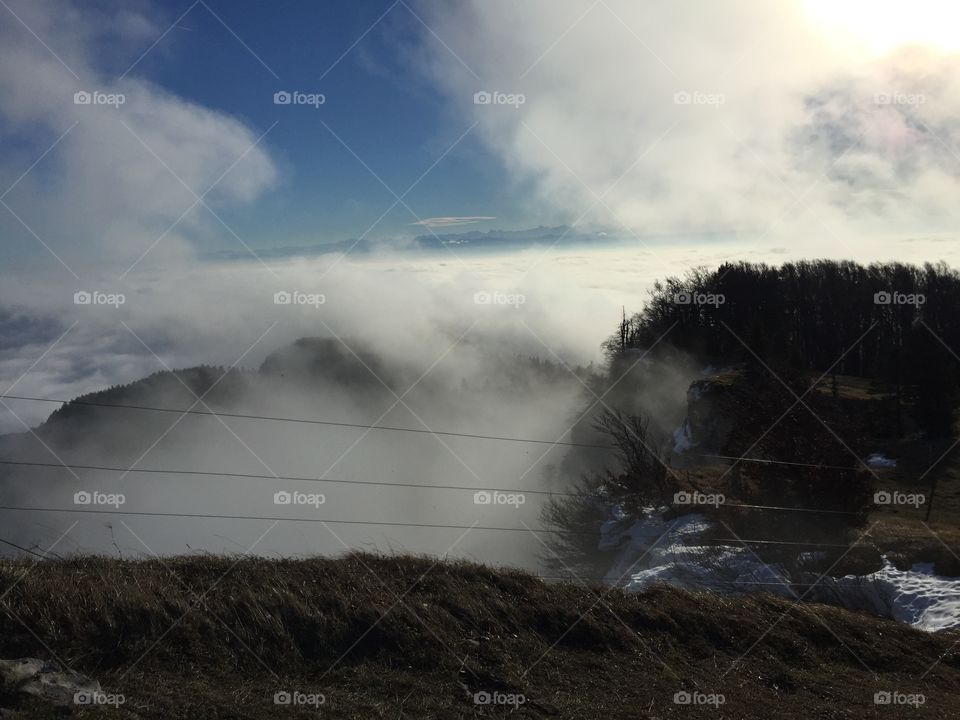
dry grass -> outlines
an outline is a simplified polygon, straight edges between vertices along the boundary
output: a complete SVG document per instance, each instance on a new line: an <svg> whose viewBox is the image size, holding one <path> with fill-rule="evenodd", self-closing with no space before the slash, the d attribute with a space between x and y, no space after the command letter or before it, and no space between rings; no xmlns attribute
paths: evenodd
<svg viewBox="0 0 960 720"><path fill-rule="evenodd" d="M927 502L917 508L909 506L880 506L871 514L868 522L876 524L871 534L877 546L890 551L891 559L903 567L918 562L934 563L938 574L960 577L960 449L952 446L953 440L944 440L937 443L903 443L893 451L899 459L897 469L877 470L877 490L924 495ZM931 489L935 482L936 487L931 499Z"/></svg>
<svg viewBox="0 0 960 720"><path fill-rule="evenodd" d="M867 378L847 375L836 375L836 396L841 399L852 400L879 400L888 399L893 396L890 391L879 384ZM816 391L830 396L834 396L834 376L828 375L817 384Z"/></svg>
<svg viewBox="0 0 960 720"><path fill-rule="evenodd" d="M922 709L882 707L882 717L960 717L960 658L950 636L932 636L892 623L826 606L800 606L770 596L722 597L661 588L637 597L614 591L598 603L598 590L567 584L546 584L530 575L461 562L433 564L429 559L355 554L344 558L285 561L196 557L144 562L92 559L0 565L0 588L7 610L0 614L0 657L57 656L76 670L98 677L107 692L123 693L128 701L119 709L77 710L78 717L197 718L317 717L316 710L274 706L273 693L285 688L326 695L321 716L339 718L469 718L508 714L505 709L475 706L471 694L482 690L524 694L528 700L512 716L579 718L610 717L860 718L874 716L873 693L884 689L926 695ZM724 694L722 710L674 705L673 694L681 690ZM44 717L42 710L28 707L29 717Z"/></svg>

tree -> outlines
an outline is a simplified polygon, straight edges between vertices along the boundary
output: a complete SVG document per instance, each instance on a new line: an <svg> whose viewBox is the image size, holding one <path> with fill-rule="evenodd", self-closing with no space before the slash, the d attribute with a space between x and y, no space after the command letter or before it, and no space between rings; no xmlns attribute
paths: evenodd
<svg viewBox="0 0 960 720"><path fill-rule="evenodd" d="M609 553L598 551L601 526L616 508L627 517L637 517L648 507L658 508L671 503L679 485L675 474L665 461L663 443L654 438L648 421L638 416L606 409L595 421L595 428L611 440L616 450L616 465L614 469L607 468L582 478L570 495L550 498L545 504L541 514L545 525L558 531L550 540L551 553L542 558L552 570L564 575L571 567L577 574L586 573L595 574L604 572Z"/></svg>

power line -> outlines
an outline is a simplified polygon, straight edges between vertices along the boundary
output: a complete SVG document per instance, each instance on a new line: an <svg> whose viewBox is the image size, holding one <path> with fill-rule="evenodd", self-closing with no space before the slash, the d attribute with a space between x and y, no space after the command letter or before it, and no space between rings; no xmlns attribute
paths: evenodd
<svg viewBox="0 0 960 720"><path fill-rule="evenodd" d="M0 510L16 511L72 513L157 517L242 520L253 520L370 526L407 527L442 529L543 533L565 535L597 536L600 530L590 532L559 530L540 528L443 524L356 520L336 520L332 519L242 515L222 515L202 513L180 513L153 511L97 510L82 508L62 508L24 507L0 505ZM735 538L713 538L715 542L723 543L800 546L807 547L827 547L847 549L852 546L841 544L834 544Z"/></svg>
<svg viewBox="0 0 960 720"><path fill-rule="evenodd" d="M0 399L10 399L120 409L127 409L177 414L187 414L305 424L332 426L369 430L380 430L498 441L611 450L617 447L612 444L601 444L581 443L477 434L379 425L369 425L336 421L223 412L215 412L208 410L162 408L161 407L60 399L13 395L0 395Z"/></svg>
<svg viewBox="0 0 960 720"><path fill-rule="evenodd" d="M223 412L216 412L208 410L164 408L154 406L99 402L16 395L0 395L0 400L7 399L118 409L125 409L185 415L194 415L340 427L368 430L378 430L495 441L607 450L617 450L616 444L585 443L481 434L379 425L367 425L359 423L278 416ZM715 454L690 454L699 457L721 459L732 461L850 471L856 471L855 467L731 456Z"/></svg>
<svg viewBox="0 0 960 720"><path fill-rule="evenodd" d="M0 510L17 511L71 513L114 515L211 519L246 520L257 520L287 522L298 522L371 526L406 527L420 527L434 529L480 530L488 531L535 532L570 535L599 535L599 529L595 532L585 532L516 527L395 522L391 521L337 520L332 519L243 515L223 515L203 513L180 513L153 511L97 510L83 508L24 507L0 505Z"/></svg>
<svg viewBox="0 0 960 720"><path fill-rule="evenodd" d="M830 469L846 471L855 471L860 469L856 467L811 463L755 458L740 457L714 454L693 454L697 457L712 458L728 460L740 462L752 462L762 464L768 464L803 467L809 467L819 469Z"/></svg>
<svg viewBox="0 0 960 720"><path fill-rule="evenodd" d="M364 480L353 480L296 476L287 476L213 471L149 468L130 468L90 465L17 461L0 459L0 465L36 467L76 470L88 470L127 473L166 474L275 480L302 482L315 482L354 485L452 490L499 492L538 495L552 495L576 497L599 496L598 494L557 491L498 488L474 486L442 485Z"/></svg>
<svg viewBox="0 0 960 720"><path fill-rule="evenodd" d="M0 542L6 545L30 554L42 559L47 559L47 557L30 549L21 546L12 542L0 538Z"/></svg>
<svg viewBox="0 0 960 720"><path fill-rule="evenodd" d="M0 459L0 465L51 468L55 469L86 470L127 473L160 474L182 475L292 481L297 482L317 482L338 484L426 489L478 491L569 497L606 497L600 493L580 493L559 491L450 485L442 485L364 480L352 480L295 476L286 476L213 471L149 468L126 468L109 466L35 462ZM858 515L862 513L851 511L827 510L822 509L746 504L722 503L723 507L782 511L848 515Z"/></svg>
<svg viewBox="0 0 960 720"><path fill-rule="evenodd" d="M763 505L747 504L723 503L722 507L730 507L752 509L757 509L783 511L803 512L819 514L859 515L864 514L856 511L826 510L828 509L807 508L787 507Z"/></svg>

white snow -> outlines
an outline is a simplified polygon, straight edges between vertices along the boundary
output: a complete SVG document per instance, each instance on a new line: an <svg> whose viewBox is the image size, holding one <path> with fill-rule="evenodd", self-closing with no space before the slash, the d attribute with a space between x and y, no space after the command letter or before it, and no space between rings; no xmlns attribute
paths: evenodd
<svg viewBox="0 0 960 720"><path fill-rule="evenodd" d="M751 552L742 548L705 546L697 541L710 524L702 515L689 514L670 521L663 521L657 513L652 512L627 528L622 522L607 522L602 529L601 549L620 549L618 556L606 577L607 582L623 584L627 590L639 592L658 582L664 582L687 589L709 589L728 592L761 588L779 594L790 595L783 574L777 567L765 564Z"/></svg>
<svg viewBox="0 0 960 720"><path fill-rule="evenodd" d="M711 590L719 592L739 592L762 590L791 598L796 598L781 566L763 563L750 549L739 547L719 547L703 545L700 537L711 526L704 516L692 513L669 521L662 520L660 512L649 509L642 519L630 524L620 508L615 508L611 520L602 525L600 549L619 550L606 578L607 582L621 585L630 591L640 592L659 582L691 590ZM796 578L796 582L817 582L809 599L835 602L849 608L869 611L930 632L960 627L960 579L934 576L932 565L919 564L907 571L899 571L885 559L884 568L870 575L833 578L814 575Z"/></svg>
<svg viewBox="0 0 960 720"><path fill-rule="evenodd" d="M893 468L897 466L897 461L886 457L886 456L880 453L876 453L869 455L866 461L867 465L871 467L888 468Z"/></svg>
<svg viewBox="0 0 960 720"><path fill-rule="evenodd" d="M900 571L885 559L883 568L875 573L865 576L847 576L840 578L823 578L819 584L828 592L835 592L840 602L855 609L867 609L930 632L960 627L960 578L948 578L934 575L932 564L916 564L908 571Z"/></svg>
<svg viewBox="0 0 960 720"><path fill-rule="evenodd" d="M681 425L674 431L673 436L674 443L673 450L673 454L680 454L692 448L694 444L690 433L688 420L686 418Z"/></svg>

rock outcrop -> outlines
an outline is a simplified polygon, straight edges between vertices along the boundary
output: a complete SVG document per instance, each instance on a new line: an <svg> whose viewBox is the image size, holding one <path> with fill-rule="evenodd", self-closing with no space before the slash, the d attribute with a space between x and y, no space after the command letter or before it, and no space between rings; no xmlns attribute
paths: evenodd
<svg viewBox="0 0 960 720"><path fill-rule="evenodd" d="M75 704L87 704L82 699L102 692L99 682L68 669L62 668L59 663L32 658L22 658L14 660L0 660L0 682L7 694L15 694L31 696L57 706L71 706Z"/></svg>

